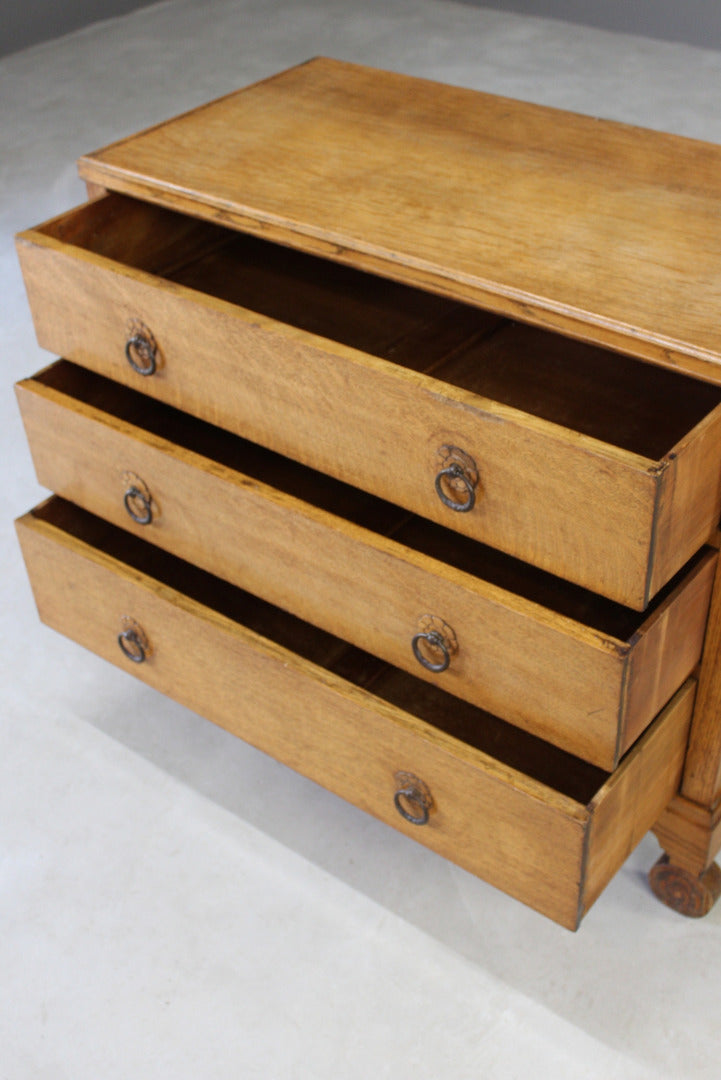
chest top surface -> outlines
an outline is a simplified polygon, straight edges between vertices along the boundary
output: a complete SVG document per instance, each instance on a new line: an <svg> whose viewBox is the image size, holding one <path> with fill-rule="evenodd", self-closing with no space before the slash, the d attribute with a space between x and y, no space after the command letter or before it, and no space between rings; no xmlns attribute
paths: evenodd
<svg viewBox="0 0 721 1080"><path fill-rule="evenodd" d="M710 144L319 57L82 158L79 173L89 181L344 262L716 381L721 381L721 323L715 316L721 297L721 148Z"/></svg>

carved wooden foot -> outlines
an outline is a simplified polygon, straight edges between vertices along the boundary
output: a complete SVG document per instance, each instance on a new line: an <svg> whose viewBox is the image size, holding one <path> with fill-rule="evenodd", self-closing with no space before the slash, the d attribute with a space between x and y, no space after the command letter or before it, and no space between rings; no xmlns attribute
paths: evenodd
<svg viewBox="0 0 721 1080"><path fill-rule="evenodd" d="M668 855L664 853L648 874L652 890L658 899L677 912L688 917L698 918L707 914L721 894L721 868L714 862L698 876L672 863Z"/></svg>

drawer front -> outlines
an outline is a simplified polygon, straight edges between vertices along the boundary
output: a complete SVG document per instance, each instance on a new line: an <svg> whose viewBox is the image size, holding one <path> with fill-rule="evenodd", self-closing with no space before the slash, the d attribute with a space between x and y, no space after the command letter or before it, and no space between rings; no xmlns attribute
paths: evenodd
<svg viewBox="0 0 721 1080"><path fill-rule="evenodd" d="M645 616L611 610L616 622L608 616L609 605L559 581L550 584L589 621L585 624L540 603L538 573L500 561L494 552L478 547L475 574L442 560L460 547L454 533L442 536L420 521L404 521L403 514L318 475L281 462L248 444L182 418L184 448L157 433L168 427L170 413L63 361L16 388L39 480L44 486L100 516L362 648L516 724L609 771L693 669L700 657L716 555L708 551ZM324 508L355 500L367 514L354 522ZM201 453L222 450L235 461L235 469ZM140 408L153 432L129 422ZM110 394L116 411L96 405ZM422 550L428 535L441 546ZM284 490L267 482L283 480L288 473ZM244 456L253 475L241 472Z"/></svg>
<svg viewBox="0 0 721 1080"><path fill-rule="evenodd" d="M713 409L660 459L653 459L541 418L425 373L439 360L437 354L423 360L424 335L419 332L412 341L379 348L380 356L275 319L79 246L84 218L100 211L89 209L20 237L18 246L39 340L47 348L193 414L576 583L640 610L707 538L719 516L721 500L716 479L721 461L721 411ZM157 348L154 374L137 374L125 357L139 325L148 328ZM488 332L487 317L478 312L477 334ZM429 326L427 337L436 342L438 327ZM135 248L142 245L135 235L126 242ZM405 353L408 362L389 362ZM472 318L466 336L474 338ZM366 339L359 330L351 341Z"/></svg>
<svg viewBox="0 0 721 1080"><path fill-rule="evenodd" d="M693 697L693 684L686 684L610 778L475 709L470 727L481 740L485 726L492 725L494 746L510 739L510 758L498 758L418 716L377 691L389 681L405 680L401 701L418 701L419 709L432 688L383 667L364 690L362 674L371 658L344 659L342 644L330 638L317 647L309 626L297 636L313 659L299 657L268 635L267 619L261 636L198 599L174 588L166 568L160 576L138 567L139 549L151 551L150 566L173 560L136 540L133 566L111 554L114 530L57 499L19 520L18 530L40 614L45 622L349 800L567 926L572 927L671 798L678 784ZM513 764L514 757L560 777L560 786L527 774ZM355 683L337 673L321 653L354 674ZM398 805L421 823L414 824L399 814ZM220 595L224 605L231 603L228 585ZM570 783L578 788L575 797L564 790Z"/></svg>

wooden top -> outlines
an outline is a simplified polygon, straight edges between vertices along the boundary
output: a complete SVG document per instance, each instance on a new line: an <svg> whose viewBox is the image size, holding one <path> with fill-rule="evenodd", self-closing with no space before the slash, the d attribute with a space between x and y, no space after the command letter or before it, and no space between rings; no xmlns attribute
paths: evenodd
<svg viewBox="0 0 721 1080"><path fill-rule="evenodd" d="M78 169L86 180L388 276L721 382L721 147L323 58L318 58L82 158Z"/></svg>

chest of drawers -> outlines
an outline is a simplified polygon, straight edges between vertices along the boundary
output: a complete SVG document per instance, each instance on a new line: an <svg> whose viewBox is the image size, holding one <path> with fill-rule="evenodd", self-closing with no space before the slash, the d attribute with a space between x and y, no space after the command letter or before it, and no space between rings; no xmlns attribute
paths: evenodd
<svg viewBox="0 0 721 1080"><path fill-rule="evenodd" d="M573 929L640 838L653 827L667 852L651 874L655 891L679 910L702 914L716 898L721 727L717 715L717 526L721 510L721 338L710 315L721 293L720 150L706 145L320 58L81 159L89 202L17 238L38 341L63 359L18 385L18 397L39 480L56 495L17 523L41 618L50 625L558 921Z"/></svg>

